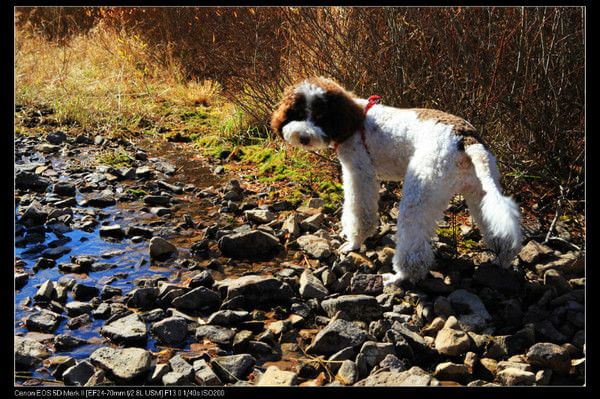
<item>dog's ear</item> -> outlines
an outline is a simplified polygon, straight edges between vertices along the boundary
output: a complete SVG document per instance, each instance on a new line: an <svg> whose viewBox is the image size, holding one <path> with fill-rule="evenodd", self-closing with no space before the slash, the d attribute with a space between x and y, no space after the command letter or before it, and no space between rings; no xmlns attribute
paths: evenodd
<svg viewBox="0 0 600 399"><path fill-rule="evenodd" d="M273 113L271 119L271 129L281 137L282 137L282 129L285 124L293 120L302 120L306 118L306 101L304 95L295 92L295 86L288 86L284 91L282 99Z"/></svg>
<svg viewBox="0 0 600 399"><path fill-rule="evenodd" d="M350 137L357 131L363 127L365 117L363 109L355 102L350 93L339 87L328 87L326 93L321 97L316 97L311 106L311 115L317 125L322 128L325 132L334 142L341 143Z"/></svg>

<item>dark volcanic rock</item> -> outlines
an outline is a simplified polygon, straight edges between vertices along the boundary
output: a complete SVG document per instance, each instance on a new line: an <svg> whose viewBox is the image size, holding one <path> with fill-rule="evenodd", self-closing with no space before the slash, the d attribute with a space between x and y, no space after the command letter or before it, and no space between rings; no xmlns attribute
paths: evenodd
<svg viewBox="0 0 600 399"><path fill-rule="evenodd" d="M279 253L283 248L277 237L260 230L236 233L223 236L218 242L219 248L223 255L229 257L237 259L268 259L273 257Z"/></svg>

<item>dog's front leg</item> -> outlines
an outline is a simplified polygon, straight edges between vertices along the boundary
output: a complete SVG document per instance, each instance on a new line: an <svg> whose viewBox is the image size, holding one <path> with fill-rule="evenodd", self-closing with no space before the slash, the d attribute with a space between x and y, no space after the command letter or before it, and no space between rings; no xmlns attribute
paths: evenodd
<svg viewBox="0 0 600 399"><path fill-rule="evenodd" d="M342 167L344 195L343 213L341 218L342 232L347 241L338 249L343 253L358 250L365 239L375 232L378 226L378 198L379 184L373 164L364 146L355 137L349 139L350 143L340 146L338 154Z"/></svg>

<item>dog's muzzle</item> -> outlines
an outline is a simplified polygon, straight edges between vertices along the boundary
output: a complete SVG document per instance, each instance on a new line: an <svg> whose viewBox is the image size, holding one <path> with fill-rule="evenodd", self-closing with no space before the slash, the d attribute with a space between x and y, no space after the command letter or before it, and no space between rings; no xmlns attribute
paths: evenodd
<svg viewBox="0 0 600 399"><path fill-rule="evenodd" d="M282 130L283 136L284 138L289 144L302 147L319 148L326 148L330 141L328 137L320 128L309 121L292 121L285 125Z"/></svg>

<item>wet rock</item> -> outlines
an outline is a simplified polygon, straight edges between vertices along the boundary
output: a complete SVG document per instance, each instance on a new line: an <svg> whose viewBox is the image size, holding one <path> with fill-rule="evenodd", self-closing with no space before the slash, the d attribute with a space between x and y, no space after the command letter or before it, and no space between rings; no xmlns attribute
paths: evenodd
<svg viewBox="0 0 600 399"><path fill-rule="evenodd" d="M181 310L197 311L202 310L215 310L221 305L221 298L219 294L205 287L201 286L196 288L195 288L185 294L173 299L172 304L176 309Z"/></svg>
<svg viewBox="0 0 600 399"><path fill-rule="evenodd" d="M65 305L68 315L72 317L77 316L84 314L91 313L93 309L92 305L88 302L76 301L72 301Z"/></svg>
<svg viewBox="0 0 600 399"><path fill-rule="evenodd" d="M314 258L323 260L329 258L331 255L331 249L328 240L314 235L305 235L298 238L297 242L301 249L312 257Z"/></svg>
<svg viewBox="0 0 600 399"><path fill-rule="evenodd" d="M173 255L177 253L177 248L172 244L160 237L154 237L150 240L150 244L149 248L150 252L150 257L154 259L163 260L168 258Z"/></svg>
<svg viewBox="0 0 600 399"><path fill-rule="evenodd" d="M21 336L14 336L14 355L17 368L29 368L34 366L39 363L44 359L50 356L51 353L47 346L40 343L32 339L20 337Z"/></svg>
<svg viewBox="0 0 600 399"><path fill-rule="evenodd" d="M234 326L244 321L250 320L251 316L249 312L245 311L224 310L220 310L210 315L210 316L207 320L207 324L215 325L228 326Z"/></svg>
<svg viewBox="0 0 600 399"><path fill-rule="evenodd" d="M154 307L159 293L159 289L155 287L146 287L144 288L138 288L134 290L129 293L129 298L126 304L130 307L145 309L149 309Z"/></svg>
<svg viewBox="0 0 600 399"><path fill-rule="evenodd" d="M75 359L69 356L53 356L43 362L44 366L52 370L53 369L52 375L58 380L62 380L62 376L65 371L69 368L76 365Z"/></svg>
<svg viewBox="0 0 600 399"><path fill-rule="evenodd" d="M478 296L463 289L460 289L453 292L448 296L448 300L451 302L453 309L455 309L462 313L473 313L478 315L485 320L490 320L491 316L488 312L480 298Z"/></svg>
<svg viewBox="0 0 600 399"><path fill-rule="evenodd" d="M71 250L70 248L62 246L60 246L53 248L49 248L41 252L41 256L44 257L53 259L57 259L70 252Z"/></svg>
<svg viewBox="0 0 600 399"><path fill-rule="evenodd" d="M328 291L318 278L313 275L307 268L300 276L299 287L299 292L302 297L307 298L322 298L328 295L329 293Z"/></svg>
<svg viewBox="0 0 600 399"><path fill-rule="evenodd" d="M193 276L189 283L189 287L192 288L198 288L196 287L203 286L209 288L213 286L215 281L212 275L209 271L205 270Z"/></svg>
<svg viewBox="0 0 600 399"><path fill-rule="evenodd" d="M255 358L247 354L241 354L239 355L223 356L213 359L211 363L214 371L219 377L221 381L233 383L239 380L244 380L252 370L252 369L256 362Z"/></svg>
<svg viewBox="0 0 600 399"><path fill-rule="evenodd" d="M147 330L146 325L137 314L130 314L132 315L125 316L105 325L100 329L100 333L105 336L118 343L130 344L134 344L147 341Z"/></svg>
<svg viewBox="0 0 600 399"><path fill-rule="evenodd" d="M113 197L105 195L102 195L94 197L86 199L88 200L83 201L81 205L84 206L88 206L98 208L104 208L112 206L116 204L116 199Z"/></svg>
<svg viewBox="0 0 600 399"><path fill-rule="evenodd" d="M105 226L101 227L99 231L100 236L102 237L106 237L118 239L121 239L125 237L125 232L121 227L121 226L117 224L118 225Z"/></svg>
<svg viewBox="0 0 600 399"><path fill-rule="evenodd" d="M397 371L386 371L374 374L372 374L367 378L357 382L354 386L424 386L431 385L436 381L428 373L416 366L408 370L399 372Z"/></svg>
<svg viewBox="0 0 600 399"><path fill-rule="evenodd" d="M55 294L55 286L54 282L50 280L46 280L39 288L34 296L34 299L39 302L46 302L51 300Z"/></svg>
<svg viewBox="0 0 600 399"><path fill-rule="evenodd" d="M163 180L159 180L157 183L159 187L170 191L177 194L182 194L184 190L183 191L183 187L173 184L171 184Z"/></svg>
<svg viewBox="0 0 600 399"><path fill-rule="evenodd" d="M351 280L350 287L350 292L353 294L378 295L383 292L383 277L379 274L362 274L358 273L353 276Z"/></svg>
<svg viewBox="0 0 600 399"><path fill-rule="evenodd" d="M121 382L126 382L139 380L147 374L150 369L152 356L149 351L139 348L127 348L123 349L117 348L104 347L98 349L91 354L90 359L92 363L107 371L111 378Z"/></svg>
<svg viewBox="0 0 600 399"><path fill-rule="evenodd" d="M73 296L75 300L80 301L88 301L93 298L98 296L99 292L98 288L91 286L85 285L77 282L73 288Z"/></svg>
<svg viewBox="0 0 600 399"><path fill-rule="evenodd" d="M41 205L37 201L33 201L25 210L25 211L21 217L21 222L29 226L37 226L41 225L45 223L48 216L47 212L43 211Z"/></svg>
<svg viewBox="0 0 600 399"><path fill-rule="evenodd" d="M256 386L290 386L297 385L297 374L293 372L280 370L277 366L269 366L265 372L260 378Z"/></svg>
<svg viewBox="0 0 600 399"><path fill-rule="evenodd" d="M440 354L451 356L457 356L466 353L469 349L471 345L471 341L469 337L465 332L445 327L438 332L435 341L435 347Z"/></svg>
<svg viewBox="0 0 600 399"><path fill-rule="evenodd" d="M100 293L100 298L104 300L108 299L113 297L122 295L122 289L117 287L114 287L109 285L105 285L102 289Z"/></svg>
<svg viewBox="0 0 600 399"><path fill-rule="evenodd" d="M185 319L178 317L169 317L153 324L151 330L158 340L158 341L167 345L178 345L184 342L187 336L188 331Z"/></svg>
<svg viewBox="0 0 600 399"><path fill-rule="evenodd" d="M497 373L495 381L500 383L504 385L513 386L523 385L527 386L535 384L535 374L531 372L522 370L515 368L507 368Z"/></svg>
<svg viewBox="0 0 600 399"><path fill-rule="evenodd" d="M261 306L266 305L273 306L274 304L289 303L294 294L289 285L271 277L255 275L248 275L235 279L221 280L218 287L223 287L227 292L227 300L231 299L240 295L244 300L242 305L246 308L250 308L255 309L256 306Z"/></svg>
<svg viewBox="0 0 600 399"><path fill-rule="evenodd" d="M347 315L352 320L359 320L368 321L381 318L383 313L383 310L375 298L371 296L363 295L343 295L336 298L333 298L322 301L321 306L325 311L329 317L333 317L338 311L340 311Z"/></svg>
<svg viewBox="0 0 600 399"><path fill-rule="evenodd" d="M230 346L235 335L236 334L234 330L225 327L208 325L203 325L196 328L196 338L199 339L205 338L217 344L226 346Z"/></svg>
<svg viewBox="0 0 600 399"><path fill-rule="evenodd" d="M29 274L25 272L21 273L16 273L14 274L15 286L15 290L19 290L24 287L27 283L29 279Z"/></svg>
<svg viewBox="0 0 600 399"><path fill-rule="evenodd" d="M15 176L15 187L18 189L28 190L32 190L37 192L41 192L45 191L52 181L49 178L38 175L32 172L17 169Z"/></svg>
<svg viewBox="0 0 600 399"><path fill-rule="evenodd" d="M362 353L365 359L368 368L371 369L377 365L388 355L395 355L395 347L393 343L379 343L372 341L366 341L361 348L360 353Z"/></svg>
<svg viewBox="0 0 600 399"><path fill-rule="evenodd" d="M338 319L332 321L314 337L313 341L307 349L307 353L330 355L338 351L347 347L356 347L362 344L367 338L367 333L352 323L342 319Z"/></svg>
<svg viewBox="0 0 600 399"><path fill-rule="evenodd" d="M70 318L67 322L66 326L70 329L77 329L83 326L91 323L92 321L89 314L83 314L78 316Z"/></svg>
<svg viewBox="0 0 600 399"><path fill-rule="evenodd" d="M94 374L96 370L92 364L87 361L82 361L78 363L78 364L67 369L62 375L65 385L82 386L91 378Z"/></svg>
<svg viewBox="0 0 600 399"><path fill-rule="evenodd" d="M153 206L163 206L168 205L170 201L170 197L169 196L161 195L147 195L149 196L145 196L143 200L145 204Z"/></svg>
<svg viewBox="0 0 600 399"><path fill-rule="evenodd" d="M566 349L558 345L551 343L537 343L530 347L526 355L527 362L535 366L542 368L548 368L559 374L564 374L568 373L571 366L571 362L570 357Z"/></svg>
<svg viewBox="0 0 600 399"><path fill-rule="evenodd" d="M109 318L111 314L111 308L109 304L105 302L100 304L97 308L92 311L92 316L97 320L105 320Z"/></svg>
<svg viewBox="0 0 600 399"><path fill-rule="evenodd" d="M59 145L63 143L67 140L67 137L65 133L61 131L54 131L56 132L51 132L46 135L46 139L50 144L55 145Z"/></svg>
<svg viewBox="0 0 600 399"><path fill-rule="evenodd" d="M154 172L152 168L148 166L142 166L137 168L136 167L135 174L136 179L143 179L152 177L154 174Z"/></svg>
<svg viewBox="0 0 600 399"><path fill-rule="evenodd" d="M61 196L65 196L72 197L76 195L76 188L74 184L73 183L65 182L56 182L58 183L54 184L52 192Z"/></svg>
<svg viewBox="0 0 600 399"><path fill-rule="evenodd" d="M65 334L60 334L55 336L53 342L54 342L54 346L57 350L62 351L67 351L78 347L84 345L88 343L87 341L77 337Z"/></svg>
<svg viewBox="0 0 600 399"><path fill-rule="evenodd" d="M194 376L194 380L198 385L203 386L219 386L224 385L207 362L203 359L198 359L193 364Z"/></svg>
<svg viewBox="0 0 600 399"><path fill-rule="evenodd" d="M284 248L276 237L259 229L253 231L243 232L225 235L219 239L218 244L221 253L225 256L236 259L266 259L271 258L279 253Z"/></svg>
<svg viewBox="0 0 600 399"><path fill-rule="evenodd" d="M150 229L139 226L130 226L126 228L126 236L129 237L133 237L138 236L150 239L153 237L153 233Z"/></svg>

